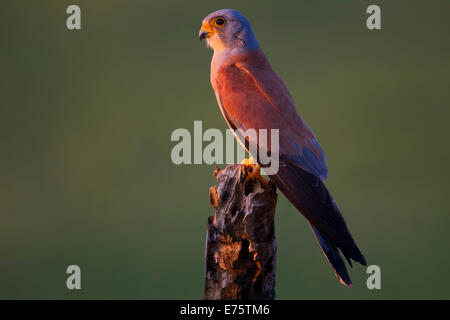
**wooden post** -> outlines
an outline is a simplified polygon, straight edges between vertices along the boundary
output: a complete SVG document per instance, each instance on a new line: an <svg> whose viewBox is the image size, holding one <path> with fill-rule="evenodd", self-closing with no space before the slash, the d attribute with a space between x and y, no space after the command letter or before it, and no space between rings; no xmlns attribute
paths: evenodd
<svg viewBox="0 0 450 320"><path fill-rule="evenodd" d="M229 165L223 170L216 168L214 174L217 179L217 185L210 188L210 203L216 214L208 219L205 256L205 299L211 300L224 299L244 300L251 299L275 299L275 289L276 244L274 222L274 217L277 198L276 187L270 182L266 185L257 179L253 180L246 179L251 167L238 164Z"/></svg>

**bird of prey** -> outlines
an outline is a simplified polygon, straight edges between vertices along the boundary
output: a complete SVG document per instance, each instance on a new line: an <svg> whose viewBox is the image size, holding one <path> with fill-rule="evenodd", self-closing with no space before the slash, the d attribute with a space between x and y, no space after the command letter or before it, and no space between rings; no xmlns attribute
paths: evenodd
<svg viewBox="0 0 450 320"><path fill-rule="evenodd" d="M198 35L200 40L205 39L208 46L214 50L211 66L210 80L216 96L219 107L227 123L232 130L263 129L279 129L279 168L277 173L269 175L270 179L287 198L307 219L325 255L332 266L337 277L343 285L351 287L351 281L340 253L344 256L351 266L351 259L367 266L365 258L357 246L336 203L324 184L328 174L325 155L311 129L299 115L295 104L285 85L270 65L259 45L249 22L240 12L230 9L223 9L213 12L204 18ZM248 151L248 142L237 139ZM270 146L267 142L265 148L270 151ZM260 162L257 158L257 167L260 168ZM257 144L262 141L252 141Z"/></svg>

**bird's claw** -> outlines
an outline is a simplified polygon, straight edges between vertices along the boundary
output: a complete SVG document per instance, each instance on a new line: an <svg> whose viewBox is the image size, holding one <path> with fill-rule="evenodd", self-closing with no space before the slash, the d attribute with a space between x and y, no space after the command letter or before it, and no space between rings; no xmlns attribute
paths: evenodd
<svg viewBox="0 0 450 320"><path fill-rule="evenodd" d="M247 169L247 175L245 179L246 183L248 181L255 180L259 180L264 187L268 187L268 182L262 176L260 172L261 170L261 166L257 163L253 157L251 158L242 160L241 163L245 165Z"/></svg>

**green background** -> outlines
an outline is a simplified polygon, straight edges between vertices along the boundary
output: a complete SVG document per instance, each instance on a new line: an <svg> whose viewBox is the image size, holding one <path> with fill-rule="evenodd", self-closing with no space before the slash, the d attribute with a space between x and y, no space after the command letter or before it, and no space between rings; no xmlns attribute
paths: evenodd
<svg viewBox="0 0 450 320"><path fill-rule="evenodd" d="M237 8L249 18L263 50L291 92L305 121L313 128L328 158L329 176L327 184L338 203L355 238L369 263L381 266L381 290L366 289L367 270L358 264L349 270L355 287L351 291L338 283L305 220L281 194L275 219L278 244L276 293L278 299L367 299L450 298L449 173L449 102L450 46L448 42L450 1L375 1L382 9L382 31L368 31L365 10L373 1L189 1L33 1L1 0L0 11L0 298L201 299L203 295L203 260L207 217L214 213L209 206L208 188L215 183L212 165L173 165L170 158L172 130L179 128L193 129L193 120L203 120L203 128L226 128L209 82L209 68L212 52L196 39L202 18L213 11L225 7ZM82 31L66 30L66 6L77 3L82 9ZM82 291L66 289L66 267L72 263L82 267Z"/></svg>

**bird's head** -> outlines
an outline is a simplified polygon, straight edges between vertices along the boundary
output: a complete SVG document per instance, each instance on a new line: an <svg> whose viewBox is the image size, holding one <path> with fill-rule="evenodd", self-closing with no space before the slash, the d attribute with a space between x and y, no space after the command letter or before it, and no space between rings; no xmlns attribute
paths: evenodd
<svg viewBox="0 0 450 320"><path fill-rule="evenodd" d="M249 22L244 15L237 11L232 9L221 9L210 14L203 19L201 28L198 35L200 40L205 39L208 46L212 48L215 51L219 51L231 49L237 49L241 48L246 49L254 49L259 46Z"/></svg>

